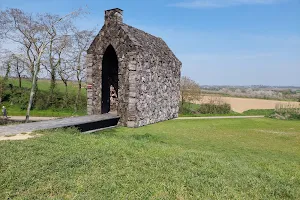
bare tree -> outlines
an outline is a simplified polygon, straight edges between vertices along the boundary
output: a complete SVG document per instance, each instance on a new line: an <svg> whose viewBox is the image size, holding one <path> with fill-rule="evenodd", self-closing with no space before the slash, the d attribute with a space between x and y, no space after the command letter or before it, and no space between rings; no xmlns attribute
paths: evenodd
<svg viewBox="0 0 300 200"><path fill-rule="evenodd" d="M6 79L7 79L10 73L11 69L11 64L12 60L11 57L11 53L7 51L3 51L5 52L2 52L2 54L0 58L1 66L1 76L5 77L3 78Z"/></svg>
<svg viewBox="0 0 300 200"><path fill-rule="evenodd" d="M43 19L43 21L49 28L47 32L49 37L49 44L47 50L47 54L43 65L50 75L50 94L48 100L48 105L52 101L55 87L56 87L57 71L61 63L62 55L67 50L71 43L71 38L68 34L72 29L73 27L71 19L72 19L80 14L80 11L76 11L67 16L61 17L54 15L46 14Z"/></svg>
<svg viewBox="0 0 300 200"><path fill-rule="evenodd" d="M186 102L191 102L196 100L200 100L201 98L201 90L200 85L190 78L185 76L181 77L181 90L180 88L181 96L181 101L182 105Z"/></svg>
<svg viewBox="0 0 300 200"><path fill-rule="evenodd" d="M2 101L3 96L5 89L5 85L8 75L9 77L11 62L7 57L8 56L1 56L0 59L1 64L1 68L0 69L1 69L0 84L0 104ZM4 77L4 78L2 77L3 75Z"/></svg>
<svg viewBox="0 0 300 200"><path fill-rule="evenodd" d="M62 60L62 61L58 68L58 74L60 78L64 84L65 88L65 96L64 105L62 106L66 107L67 106L67 102L69 97L68 90L68 81L74 76L74 72L71 65L67 62Z"/></svg>
<svg viewBox="0 0 300 200"><path fill-rule="evenodd" d="M31 110L36 91L37 85L38 74L40 70L41 62L42 57L45 52L46 48L49 43L49 39L47 34L48 28L40 19L42 19L38 16L34 17L32 14L28 14L18 9L10 9L0 12L0 21L5 24L4 28L6 28L4 37L20 45L21 47L26 53L32 77L32 83L29 101L28 104L26 116L26 122L29 122L30 110Z"/></svg>
<svg viewBox="0 0 300 200"><path fill-rule="evenodd" d="M73 44L73 50L72 55L74 62L73 69L75 73L75 77L78 85L78 88L75 103L75 112L79 111L78 110L78 104L80 99L82 86L82 83L86 77L86 71L85 60L86 52L92 41L94 37L94 31L82 30L84 31L79 31L76 29L74 29Z"/></svg>
<svg viewBox="0 0 300 200"><path fill-rule="evenodd" d="M29 101L28 104L26 116L26 122L28 122L30 113L35 95L37 86L38 75L40 71L43 57L47 49L52 41L54 44L54 40L56 37L56 30L54 27L59 23L65 18L71 16L77 16L81 11L76 11L69 14L62 18L55 16L50 16L49 14L41 15L34 15L25 13L18 9L9 9L0 12L0 20L1 28L3 28L0 33L1 37L14 42L19 45L21 49L25 54L27 58L29 70L32 78L32 83ZM49 57L51 62L53 61L53 57L51 54ZM52 67L56 65L58 63L52 63Z"/></svg>
<svg viewBox="0 0 300 200"><path fill-rule="evenodd" d="M12 54L11 58L12 60L11 69L12 76L17 77L18 79L18 85L20 89L22 86L22 77L27 67L27 62L26 62L24 57L21 55L16 54Z"/></svg>
<svg viewBox="0 0 300 200"><path fill-rule="evenodd" d="M7 80L11 71L11 69L12 61L10 57L5 63L4 66L5 70L5 74L4 79Z"/></svg>
<svg viewBox="0 0 300 200"><path fill-rule="evenodd" d="M60 17L56 15L49 15L49 14L44 16L44 23L46 23L49 28L47 31L49 38L49 45L47 49L48 57L47 56L48 62L44 65L46 70L50 73L50 94L48 100L48 105L52 100L54 91L56 83L56 69L59 64L60 60L61 59L56 59L54 51L54 48L57 37L57 32L56 22L60 20Z"/></svg>

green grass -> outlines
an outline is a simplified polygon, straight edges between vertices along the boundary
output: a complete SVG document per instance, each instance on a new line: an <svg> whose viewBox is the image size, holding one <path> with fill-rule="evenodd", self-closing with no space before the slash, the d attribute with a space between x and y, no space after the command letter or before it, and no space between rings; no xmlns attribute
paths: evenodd
<svg viewBox="0 0 300 200"><path fill-rule="evenodd" d="M46 110L41 110L35 109L31 110L30 115L30 116L39 117L58 117L79 116L86 115L86 108L82 109L75 113L73 109L72 108L62 109L56 109L50 108ZM8 112L8 116L25 116L26 114L26 110L22 109L20 105L18 104L11 105L10 102L1 102L1 106L5 106L6 107ZM38 80L38 89L41 91L49 92L50 82L51 81L41 79L42 80ZM71 82L71 80L68 84L68 91L70 95L76 95L77 91L77 83L75 82ZM57 92L64 93L65 89L64 85L62 81L57 81L57 83L56 88ZM22 79L22 87L25 88L30 88L31 86L31 81L28 79ZM13 78L9 78L7 84L11 84L15 86L18 86L18 79ZM86 89L82 88L82 94L85 98L86 96ZM85 86L84 84L83 87Z"/></svg>
<svg viewBox="0 0 300 200"><path fill-rule="evenodd" d="M47 80L41 79L39 80L38 81L38 86L39 90L44 91L49 91L50 85L50 80ZM71 94L76 94L78 89L77 87L78 87L76 82L70 82L72 81L68 82L68 92ZM65 88L65 87L62 81L57 81L56 87L59 92L63 92L64 94ZM22 87L27 88L31 88L31 81L28 79L22 79ZM11 84L15 86L18 86L18 79L12 78L11 77L8 81L8 84ZM86 95L86 90L83 88L82 89L82 94L85 95ZM85 87L85 83L82 86Z"/></svg>
<svg viewBox="0 0 300 200"><path fill-rule="evenodd" d="M273 109L251 109L253 110L249 110L242 113L245 115L260 115L269 116L275 112L275 110Z"/></svg>
<svg viewBox="0 0 300 200"><path fill-rule="evenodd" d="M200 117L217 116L256 116L258 115L269 116L275 112L275 110L273 109L252 109L250 110L244 111L243 113L239 113L232 111L230 113L226 114L179 114L180 117Z"/></svg>
<svg viewBox="0 0 300 200"><path fill-rule="evenodd" d="M93 134L80 134L74 130L57 130L45 132L43 136L23 141L0 141L0 199L148 199L300 199L300 121L283 121L264 118L262 119L234 119L212 120L173 120L136 129L122 128L117 128Z"/></svg>
<svg viewBox="0 0 300 200"><path fill-rule="evenodd" d="M226 114L179 114L179 117L201 117L218 116L256 116L258 115L269 116L275 112L275 110L273 109L251 109L253 110L249 110L242 112L244 113L240 113L232 111L230 113Z"/></svg>
<svg viewBox="0 0 300 200"><path fill-rule="evenodd" d="M245 116L244 114L235 112L233 111L229 112L231 113L223 114L179 114L179 117L203 117L218 116Z"/></svg>
<svg viewBox="0 0 300 200"><path fill-rule="evenodd" d="M82 116L86 115L86 110L79 110L78 112L74 113L74 110L66 109L58 109L54 110L52 109L49 109L45 110L31 110L30 112L30 116L37 117L61 117L78 116ZM12 105L8 102L2 102L1 105L2 107L3 105L6 107L8 116L26 116L26 110L22 110L19 105Z"/></svg>

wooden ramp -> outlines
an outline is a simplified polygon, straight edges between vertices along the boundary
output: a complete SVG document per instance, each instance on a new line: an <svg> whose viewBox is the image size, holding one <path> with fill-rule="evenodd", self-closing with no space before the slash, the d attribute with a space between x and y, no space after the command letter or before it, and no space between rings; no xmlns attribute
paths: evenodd
<svg viewBox="0 0 300 200"><path fill-rule="evenodd" d="M78 117L74 117L58 119L46 121L35 122L23 124L5 126L1 126L0 129L0 136L7 136L19 134L24 133L28 133L39 130L42 130L58 128L75 127L79 129L80 131L85 132L96 130L113 126L116 126L120 118L116 115L112 114L107 113L109 114L97 115L86 116Z"/></svg>

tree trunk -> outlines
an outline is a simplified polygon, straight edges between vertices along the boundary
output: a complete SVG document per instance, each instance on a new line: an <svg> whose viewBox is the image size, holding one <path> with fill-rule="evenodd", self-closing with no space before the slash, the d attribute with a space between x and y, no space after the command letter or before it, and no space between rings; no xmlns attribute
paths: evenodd
<svg viewBox="0 0 300 200"><path fill-rule="evenodd" d="M17 66L17 70L16 70L18 77L19 84L19 88L23 87L22 86L21 79L21 74L19 66L17 64L16 68Z"/></svg>
<svg viewBox="0 0 300 200"><path fill-rule="evenodd" d="M0 104L2 101L2 96L4 92L4 81L6 80L1 80L0 78Z"/></svg>
<svg viewBox="0 0 300 200"><path fill-rule="evenodd" d="M37 87L37 78L38 70L38 66L36 66L36 70L35 68L34 73L32 79L32 85L31 89L30 96L27 109L26 117L25 122L27 123L29 121L30 113L31 107L32 109L33 99L34 99Z"/></svg>
<svg viewBox="0 0 300 200"><path fill-rule="evenodd" d="M18 74L19 86L20 89L22 86L22 79L20 74Z"/></svg>
<svg viewBox="0 0 300 200"><path fill-rule="evenodd" d="M48 105L51 105L52 103L54 93L55 85L55 79L56 81L55 72L56 72L53 58L52 54L53 50L53 46L54 38L56 35L56 33L54 36L52 35L50 44L49 45L50 50L49 55L50 72L51 81L50 86L50 93L48 99Z"/></svg>
<svg viewBox="0 0 300 200"><path fill-rule="evenodd" d="M184 103L184 92L182 90L181 95L181 104L183 107Z"/></svg>
<svg viewBox="0 0 300 200"><path fill-rule="evenodd" d="M64 107L67 107L68 101L68 88L67 81L64 81L65 89L65 94Z"/></svg>
<svg viewBox="0 0 300 200"><path fill-rule="evenodd" d="M11 68L11 64L9 62L7 65L6 73L4 79L5 81L9 79L8 78Z"/></svg>
<svg viewBox="0 0 300 200"><path fill-rule="evenodd" d="M79 111L78 110L78 106L81 93L81 81L79 81L78 84L78 88L75 104L75 112Z"/></svg>
<svg viewBox="0 0 300 200"><path fill-rule="evenodd" d="M56 87L56 81L55 70L52 66L50 75L51 77L50 88L50 92L48 100L48 105L52 104L53 97L54 93L55 85Z"/></svg>

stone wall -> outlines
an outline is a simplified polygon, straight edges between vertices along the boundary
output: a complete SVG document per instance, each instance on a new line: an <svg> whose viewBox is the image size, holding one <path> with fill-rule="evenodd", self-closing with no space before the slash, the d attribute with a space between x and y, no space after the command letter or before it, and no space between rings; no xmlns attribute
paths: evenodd
<svg viewBox="0 0 300 200"><path fill-rule="evenodd" d="M129 74L129 114L127 126L132 127L137 127L162 121L172 119L178 117L180 94L180 79L181 63L175 56L163 40L147 33L127 25L122 25L137 46L136 52L132 55L128 64Z"/></svg>
<svg viewBox="0 0 300 200"><path fill-rule="evenodd" d="M173 59L158 57L146 53L141 56L142 57L139 61L139 66L137 67L136 78L137 85L136 96L139 98L136 98L136 112L137 114L135 127L143 126L149 124L171 119L178 117L179 106L180 92L180 71L181 63L177 63Z"/></svg>

